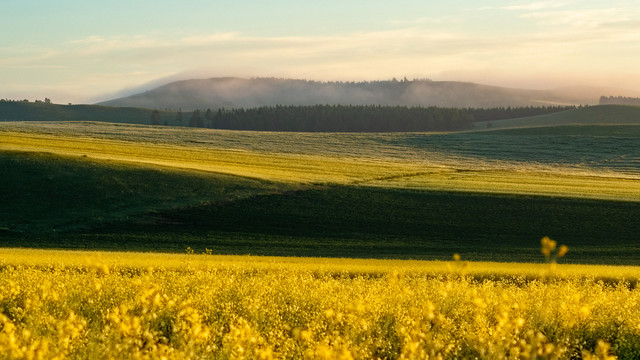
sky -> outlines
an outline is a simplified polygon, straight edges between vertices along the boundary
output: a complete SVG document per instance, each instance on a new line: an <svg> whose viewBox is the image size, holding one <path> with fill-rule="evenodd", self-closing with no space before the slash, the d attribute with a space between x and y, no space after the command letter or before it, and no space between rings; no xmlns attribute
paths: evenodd
<svg viewBox="0 0 640 360"><path fill-rule="evenodd" d="M466 81L518 88L547 89L568 86L600 86L640 90L640 3L636 0L582 1L488 0L406 0L332 0L314 1L292 0L219 1L191 0L172 1L160 0L1 0L0 5L0 98L33 100L48 97L55 103L90 103L152 88L170 80L224 76L253 77L277 77L329 81L384 80L398 78Z"/></svg>

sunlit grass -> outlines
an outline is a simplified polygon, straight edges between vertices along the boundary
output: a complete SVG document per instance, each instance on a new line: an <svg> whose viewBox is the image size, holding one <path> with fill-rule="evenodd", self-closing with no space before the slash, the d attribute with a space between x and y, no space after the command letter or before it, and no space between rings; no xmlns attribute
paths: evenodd
<svg viewBox="0 0 640 360"><path fill-rule="evenodd" d="M114 134L102 136L79 125L48 134L27 127L21 131L5 131L0 133L0 150L42 151L69 156L86 156L93 159L126 162L143 166L158 166L220 173L273 181L303 184L352 184L415 189L554 196L615 200L640 201L640 183L636 174L591 168L574 168L553 164L553 157L549 164L488 161L484 159L455 155L455 148L451 154L420 151L421 156L412 156L411 144L400 147L384 147L381 143L395 141L393 137L374 140L376 135L344 135L347 145L336 143L332 134L246 134L246 144L242 144L243 132L178 129L169 129L165 135L157 134L157 129L140 127L130 128L113 128ZM147 135L128 135L127 131L135 130ZM287 137L294 145L285 145L280 137Z"/></svg>
<svg viewBox="0 0 640 360"><path fill-rule="evenodd" d="M3 133L0 149L27 151L45 151L65 155L87 156L95 159L127 162L145 165L160 166L223 173L274 181L284 181L300 183L334 183L343 184L355 181L367 181L385 174L399 175L418 167L407 164L398 164L368 160L358 161L350 159L329 158L311 155L275 154L208 148L202 148L161 144L143 143L85 138Z"/></svg>
<svg viewBox="0 0 640 360"><path fill-rule="evenodd" d="M409 189L452 190L468 192L553 196L613 200L636 201L640 200L640 183L637 179L621 177L604 173L600 176L578 172L570 173L542 171L536 169L514 170L495 169L481 170L438 169L440 170L413 176L396 177L388 179L373 181L366 183L375 186L393 187Z"/></svg>

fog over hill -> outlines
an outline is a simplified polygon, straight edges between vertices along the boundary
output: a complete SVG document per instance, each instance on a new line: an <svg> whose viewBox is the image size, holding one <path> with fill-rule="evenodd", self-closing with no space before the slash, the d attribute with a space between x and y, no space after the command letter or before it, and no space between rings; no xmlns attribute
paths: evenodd
<svg viewBox="0 0 640 360"><path fill-rule="evenodd" d="M197 79L176 81L145 92L99 103L100 105L183 110L229 108L249 108L263 106L288 105L314 105L318 104L341 105L390 105L413 106L471 107L483 107L597 104L604 90L593 88L564 88L549 90L537 90L515 89L464 82L419 80L401 80L358 82L323 82L290 79L217 77L208 79Z"/></svg>

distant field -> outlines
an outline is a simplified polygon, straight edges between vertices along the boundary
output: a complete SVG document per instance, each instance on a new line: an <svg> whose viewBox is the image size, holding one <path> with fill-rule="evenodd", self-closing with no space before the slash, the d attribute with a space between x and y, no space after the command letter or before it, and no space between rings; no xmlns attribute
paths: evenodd
<svg viewBox="0 0 640 360"><path fill-rule="evenodd" d="M640 200L640 185L637 179L640 175L640 138L628 137L516 135L495 136L492 132L479 133L427 134L416 133L400 134L327 134L240 132L212 130L174 129L163 130L147 126L76 123L1 123L3 141L0 149L20 151L44 151L71 156L86 156L90 158L222 173L272 181L309 184L352 184L435 190L484 192L510 194L530 194L624 200Z"/></svg>
<svg viewBox="0 0 640 360"><path fill-rule="evenodd" d="M545 115L514 119L474 123L476 129L495 129L521 127L553 126L574 124L575 125L640 125L640 107L627 105L601 105L597 106L590 106L572 110Z"/></svg>
<svg viewBox="0 0 640 360"><path fill-rule="evenodd" d="M518 128L513 128L497 129L484 134L492 135L529 136L559 136L557 137L570 136L579 138L582 137L607 137L612 140L617 139L623 139L621 140L636 138L640 137L640 125L556 125L552 126L542 126Z"/></svg>
<svg viewBox="0 0 640 360"><path fill-rule="evenodd" d="M389 133L369 134L347 133L287 133L215 130L78 122L0 122L0 129L6 136L13 131L25 136L74 137L74 141L99 140L111 140L140 143L151 145L187 147L191 150L224 150L285 155L317 155L327 158L365 159L406 164L415 163L426 165L476 167L490 166L507 168L513 164L530 167L549 165L555 171L568 168L589 170L593 168L618 172L630 171L639 174L640 151L637 146L640 136L637 125L594 125L539 127L512 129L496 131L453 133Z"/></svg>
<svg viewBox="0 0 640 360"><path fill-rule="evenodd" d="M152 109L148 109L129 107L115 107L95 105L67 105L25 102L21 101L0 101L0 122L7 121L93 121L113 123L146 124L151 124ZM176 126L187 124L187 119L184 124L177 121L175 112L165 111L160 111L160 115L163 119L162 125L166 124Z"/></svg>

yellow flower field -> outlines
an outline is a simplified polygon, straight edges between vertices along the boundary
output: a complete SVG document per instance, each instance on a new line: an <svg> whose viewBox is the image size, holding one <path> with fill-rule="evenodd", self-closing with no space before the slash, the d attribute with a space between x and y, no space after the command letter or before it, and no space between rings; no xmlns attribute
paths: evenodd
<svg viewBox="0 0 640 360"><path fill-rule="evenodd" d="M632 267L558 265L553 271L547 264L467 263L458 259L450 262L226 256L203 254L150 254L0 249L0 359L44 358L223 359L385 359L462 358L499 359L639 358L640 354L640 290L636 289L640 271Z"/></svg>

